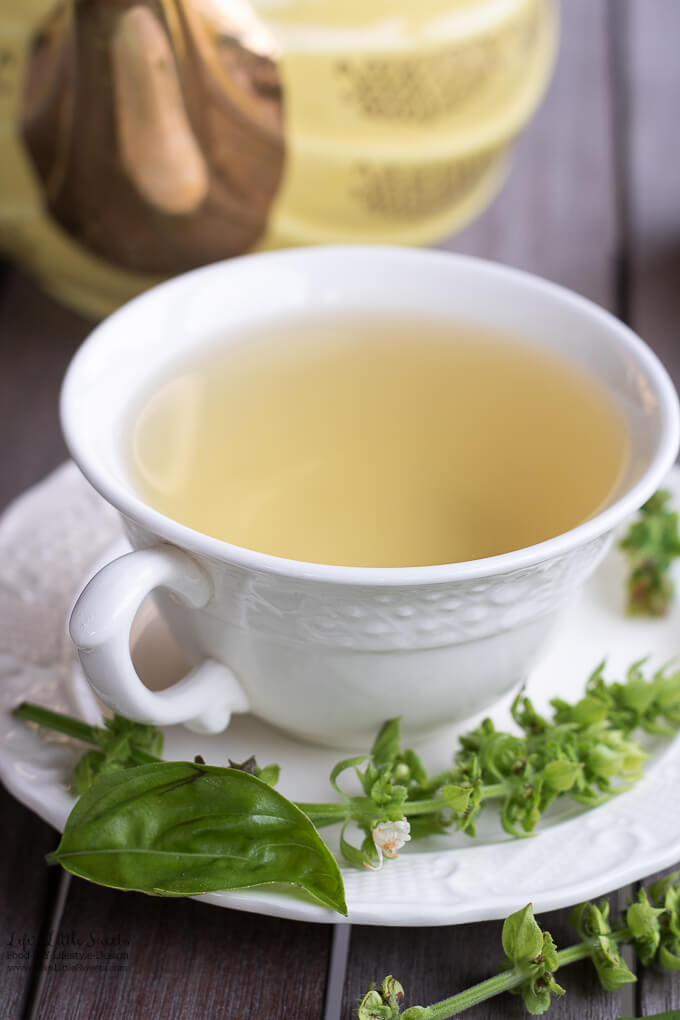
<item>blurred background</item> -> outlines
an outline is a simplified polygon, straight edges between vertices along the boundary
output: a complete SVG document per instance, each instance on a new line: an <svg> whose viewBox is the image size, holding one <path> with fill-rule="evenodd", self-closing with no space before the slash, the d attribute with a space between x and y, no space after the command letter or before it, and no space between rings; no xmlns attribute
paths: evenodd
<svg viewBox="0 0 680 1020"><path fill-rule="evenodd" d="M296 245L353 242L429 244L458 230L486 208L507 176L512 147L543 97L554 64L558 31L556 0L369 0L60 0L30 0L5 28L8 135L1 176L0 243L35 273L52 293L90 314L101 316L161 277L243 252Z"/></svg>
<svg viewBox="0 0 680 1020"><path fill-rule="evenodd" d="M4 0L0 32L0 250L6 258L0 304L2 413L8 439L54 427L58 381L70 355L95 320L156 280L206 262L262 248L308 243L365 242L436 245L517 265L573 288L628 319L668 362L677 318L680 141L676 130L680 75L675 47L680 34L680 9L674 0L403 0L85 0L77 4L38 0ZM25 449L12 491L28 482L62 450L57 433L48 460Z"/></svg>

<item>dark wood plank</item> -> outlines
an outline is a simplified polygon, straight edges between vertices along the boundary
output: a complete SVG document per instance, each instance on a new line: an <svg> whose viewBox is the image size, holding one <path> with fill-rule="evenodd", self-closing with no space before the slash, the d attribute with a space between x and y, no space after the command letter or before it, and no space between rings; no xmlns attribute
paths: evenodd
<svg viewBox="0 0 680 1020"><path fill-rule="evenodd" d="M680 139L678 127L678 102L680 95L680 64L677 47L680 36L680 5L674 0L655 0L651 5L643 0L628 0L629 22L627 59L622 63L629 79L622 84L629 96L630 120L629 131L630 165L629 169L630 303L632 325L659 354L674 378L676 385L680 385L680 344L678 333L680 318Z"/></svg>
<svg viewBox="0 0 680 1020"><path fill-rule="evenodd" d="M330 928L235 912L187 900L171 900L115 892L74 880L60 929L52 970L47 971L39 1017L68 1017L72 1020L115 1020L126 1017L172 1020L203 1020L214 1017L235 1020L252 1017L316 1020L322 1015L330 940ZM94 958L79 958L73 953L92 953Z"/></svg>
<svg viewBox="0 0 680 1020"><path fill-rule="evenodd" d="M0 508L26 487L35 482L67 456L58 423L58 396L62 376L73 353L93 325L89 320L57 304L21 272L10 272L0 300L0 434L3 446L3 469L0 473Z"/></svg>
<svg viewBox="0 0 680 1020"><path fill-rule="evenodd" d="M6 269L0 294L0 434L3 448L0 476L0 508L65 458L65 449L58 426L57 401L60 379L74 349L91 327L85 319L60 307L40 292L25 275ZM56 844L57 836L53 829L0 788L0 815L3 820L2 831L10 836L0 841L0 943L2 947L0 1015L13 1019L20 1016L35 970L40 944L58 889L58 872L48 871L43 858ZM21 957L9 955L20 951Z"/></svg>
<svg viewBox="0 0 680 1020"><path fill-rule="evenodd" d="M655 0L652 5L641 0L628 0L623 15L627 15L625 29L626 59L621 62L621 89L629 107L628 138L629 155L627 207L630 251L628 262L631 324L659 354L674 378L676 385L680 385L680 344L677 339L680 319L680 140L677 105L680 94L680 68L676 44L680 36L680 5L674 0ZM680 976L654 968L641 972L636 992L636 1016L649 1016L664 1010L680 1008Z"/></svg>
<svg viewBox="0 0 680 1020"><path fill-rule="evenodd" d="M0 785L0 810L3 838L0 842L0 992L0 1017L12 1020L21 1016L36 969L36 961L45 932L44 924L56 891L56 873L48 870L44 860L45 854L54 849L57 839L56 832L16 801Z"/></svg>
<svg viewBox="0 0 680 1020"><path fill-rule="evenodd" d="M502 194L477 222L444 245L447 249L495 259L534 272L573 289L613 310L616 305L614 254L617 237L608 58L607 5L601 0L570 0L562 5L561 45L556 72L544 105L517 145L513 168ZM500 955L500 922L439 929L353 930L345 995L345 1015L349 1019L355 999L365 990L369 981L393 972L406 986L408 1003L429 1003L494 974ZM609 1019L624 1012L625 997L604 994L587 964L570 967L563 975L570 993L551 1008L551 1017ZM506 996L469 1011L470 1020L526 1016L524 1007L516 997ZM574 940L565 925L565 911L544 919L562 945Z"/></svg>

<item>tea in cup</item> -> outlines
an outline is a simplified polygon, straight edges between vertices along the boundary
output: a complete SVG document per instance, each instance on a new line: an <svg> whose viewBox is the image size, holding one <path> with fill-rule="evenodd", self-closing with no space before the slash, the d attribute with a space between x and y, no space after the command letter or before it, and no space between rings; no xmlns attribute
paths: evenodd
<svg viewBox="0 0 680 1020"><path fill-rule="evenodd" d="M406 738L414 739L480 711L527 678L560 610L604 556L617 525L651 495L672 463L678 447L678 402L668 376L651 351L622 324L587 301L537 278L491 263L447 254L388 248L340 247L261 254L210 266L165 283L127 305L98 327L76 355L63 385L62 420L71 453L93 485L120 511L134 551L103 568L85 589L74 611L70 629L92 688L109 707L133 719L161 724L181 722L200 730L222 730L233 711L249 711L298 737L341 747L366 746L385 717L401 715ZM194 671L163 693L146 690L129 659L129 630L140 602L151 590Z"/></svg>

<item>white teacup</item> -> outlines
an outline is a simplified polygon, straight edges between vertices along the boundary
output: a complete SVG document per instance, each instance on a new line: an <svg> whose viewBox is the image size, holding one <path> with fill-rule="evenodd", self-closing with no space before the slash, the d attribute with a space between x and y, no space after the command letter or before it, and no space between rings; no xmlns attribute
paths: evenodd
<svg viewBox="0 0 680 1020"><path fill-rule="evenodd" d="M185 723L194 730L216 732L227 726L232 712L249 711L296 736L331 745L366 747L385 717L403 716L405 736L412 739L486 708L527 677L561 608L604 556L616 527L652 494L675 459L679 438L678 401L669 377L653 353L624 325L586 300L542 280L502 266L448 254L387 248L344 247L296 250L245 257L205 267L161 285L128 304L102 323L79 350L67 373L62 392L62 422L70 452L91 484L121 513L133 551L104 567L87 586L74 609L70 628L86 674L97 695L113 710L144 723ZM624 412L633 439L628 469L607 507L584 524L540 544L481 560L418 568L355 568L298 562L252 551L203 535L160 514L141 499L130 480L122 435L132 397L172 360L218 334L227 343L243 327L300 314L346 310L414 314L468 322L530 338L570 359L605 386ZM135 672L129 652L130 627L142 599L156 589L159 607L195 670L162 693L148 691Z"/></svg>

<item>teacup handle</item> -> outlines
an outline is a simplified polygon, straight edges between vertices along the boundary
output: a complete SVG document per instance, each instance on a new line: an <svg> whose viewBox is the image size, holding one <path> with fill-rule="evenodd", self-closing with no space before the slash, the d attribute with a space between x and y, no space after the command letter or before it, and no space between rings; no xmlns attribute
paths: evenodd
<svg viewBox="0 0 680 1020"><path fill-rule="evenodd" d="M168 689L154 692L144 686L133 665L130 653L130 630L142 600L156 588L166 588L191 608L202 608L213 596L213 583L206 571L189 555L170 545L160 545L126 554L104 566L88 583L78 599L70 619L70 633L88 681L99 698L113 711L138 722L162 725L183 723L196 732L213 733L222 731L228 726L232 712L243 712L249 709L248 700L230 669L215 660L207 659Z"/></svg>

